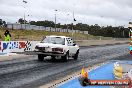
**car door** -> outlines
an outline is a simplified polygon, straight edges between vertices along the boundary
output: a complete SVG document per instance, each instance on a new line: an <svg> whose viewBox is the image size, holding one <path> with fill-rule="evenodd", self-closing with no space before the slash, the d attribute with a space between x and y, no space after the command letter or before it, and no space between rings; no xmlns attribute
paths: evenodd
<svg viewBox="0 0 132 88"><path fill-rule="evenodd" d="M70 56L74 56L77 50L77 46L73 45L74 44L72 38L67 38L66 41L67 39L67 44L69 48L69 54Z"/></svg>

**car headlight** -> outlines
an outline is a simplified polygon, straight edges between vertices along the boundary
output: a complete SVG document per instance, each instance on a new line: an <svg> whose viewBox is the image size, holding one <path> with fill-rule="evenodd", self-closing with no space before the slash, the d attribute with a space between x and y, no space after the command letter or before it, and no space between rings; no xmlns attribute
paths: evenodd
<svg viewBox="0 0 132 88"><path fill-rule="evenodd" d="M36 46L35 49L38 49L38 46Z"/></svg>

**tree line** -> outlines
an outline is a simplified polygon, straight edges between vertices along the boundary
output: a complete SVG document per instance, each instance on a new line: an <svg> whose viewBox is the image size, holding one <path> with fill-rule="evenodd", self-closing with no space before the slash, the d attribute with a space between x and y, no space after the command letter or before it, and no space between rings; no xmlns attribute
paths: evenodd
<svg viewBox="0 0 132 88"><path fill-rule="evenodd" d="M110 26L103 27L105 26L102 27L97 24L93 25L89 25L80 23L77 24L73 27L77 30L81 30L90 32L89 33L89 34L97 36L111 37L120 38L128 38L129 36L129 29L128 28L124 28L123 26L114 27Z"/></svg>
<svg viewBox="0 0 132 88"><path fill-rule="evenodd" d="M128 38L129 36L129 29L127 28L125 28L122 26L115 27L109 26L104 27L103 25L103 27L98 25L99 24L90 25L81 23L77 23L76 25L71 24L73 23L69 24L64 24L62 25L61 23L57 23L56 26L58 28L67 29L71 29L73 28L74 30L87 31L88 31L89 34L97 36L111 37L120 38ZM51 27L55 27L55 23L52 21L44 20L46 21L30 21L29 24L34 25L40 26Z"/></svg>
<svg viewBox="0 0 132 88"><path fill-rule="evenodd" d="M67 29L71 29L73 28L74 30L87 31L88 31L89 34L97 36L111 37L120 38L128 38L129 36L129 29L127 28L122 27L124 26L112 27L114 26L109 26L103 27L105 26L99 26L98 24L90 25L81 23L77 23L76 25L71 24L73 23L69 24L65 24L57 23L56 26L58 28ZM29 22L25 21L26 23L27 24L39 26L52 27L54 28L55 27L55 23L52 21L44 20L46 21L31 21ZM2 21L2 19L0 19L0 26L8 27L7 26L7 25L5 21ZM18 23L23 24L24 24L24 21L21 17L18 21Z"/></svg>
<svg viewBox="0 0 132 88"><path fill-rule="evenodd" d="M0 20L0 26L3 27L7 27L7 24L5 20L4 22L1 18Z"/></svg>

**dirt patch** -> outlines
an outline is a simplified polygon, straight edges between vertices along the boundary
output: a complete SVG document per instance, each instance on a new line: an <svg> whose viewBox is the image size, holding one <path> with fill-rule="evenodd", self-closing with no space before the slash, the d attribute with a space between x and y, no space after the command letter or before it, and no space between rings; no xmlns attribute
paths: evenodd
<svg viewBox="0 0 132 88"><path fill-rule="evenodd" d="M20 54L12 53L11 53L7 56L0 56L0 61L4 61L16 59L20 59L25 58L30 56L28 55Z"/></svg>
<svg viewBox="0 0 132 88"><path fill-rule="evenodd" d="M113 44L120 43L118 44L123 43L128 43L129 41L128 40L124 41L118 40L85 40L81 41L76 41L76 43L80 46L87 46L96 45L100 45Z"/></svg>

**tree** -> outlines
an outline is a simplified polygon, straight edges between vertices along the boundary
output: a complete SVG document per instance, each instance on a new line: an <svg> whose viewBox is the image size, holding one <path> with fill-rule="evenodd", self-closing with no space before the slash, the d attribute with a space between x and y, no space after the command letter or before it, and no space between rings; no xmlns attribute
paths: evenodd
<svg viewBox="0 0 132 88"><path fill-rule="evenodd" d="M36 22L34 21L30 21L31 26L32 25L36 25Z"/></svg>
<svg viewBox="0 0 132 88"><path fill-rule="evenodd" d="M0 26L5 27L7 27L6 21L2 21L2 19L0 19Z"/></svg>
<svg viewBox="0 0 132 88"><path fill-rule="evenodd" d="M63 24L63 25L59 23L57 24L56 25L57 28L68 29L72 29L72 27L74 27L73 30L88 31L89 34L96 36L112 37L120 38L123 37L123 38L126 37L130 37L128 36L129 30L128 28L121 27L123 26L115 27L110 26L102 27L101 27L97 24L91 25L80 23L75 24L77 25L69 24ZM55 23L52 21L44 20L46 21L30 21L30 24L33 25L41 26L50 27L55 27ZM19 22L22 23L24 22L23 19L19 19Z"/></svg>
<svg viewBox="0 0 132 88"><path fill-rule="evenodd" d="M2 19L0 19L0 26L3 25Z"/></svg>
<svg viewBox="0 0 132 88"><path fill-rule="evenodd" d="M19 22L17 23L24 24L24 22L23 18L21 18L17 21ZM26 19L25 22L26 23L27 23Z"/></svg>
<svg viewBox="0 0 132 88"><path fill-rule="evenodd" d="M57 24L56 25L57 28L61 28L61 24L59 23Z"/></svg>
<svg viewBox="0 0 132 88"><path fill-rule="evenodd" d="M46 21L36 21L38 22L32 21L29 23L32 25L42 26L49 27L54 27L54 22L53 21L49 21L45 20Z"/></svg>
<svg viewBox="0 0 132 88"><path fill-rule="evenodd" d="M18 21L18 23L23 24L24 22L23 18L20 18Z"/></svg>
<svg viewBox="0 0 132 88"><path fill-rule="evenodd" d="M3 26L6 27L7 27L7 25L5 21L3 21Z"/></svg>

